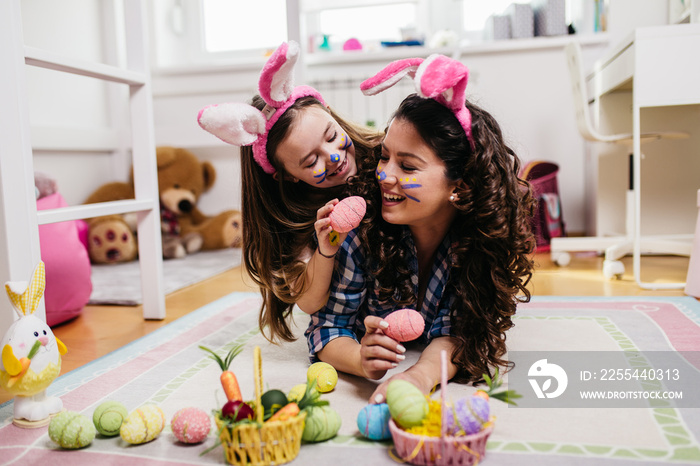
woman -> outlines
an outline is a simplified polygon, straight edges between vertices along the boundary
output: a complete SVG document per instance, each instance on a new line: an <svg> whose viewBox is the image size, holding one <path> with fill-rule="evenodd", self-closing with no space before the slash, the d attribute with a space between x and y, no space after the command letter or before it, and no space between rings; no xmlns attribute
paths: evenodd
<svg viewBox="0 0 700 466"><path fill-rule="evenodd" d="M382 332L389 325L381 318L399 308L414 308L423 316L426 326L420 339L426 346L416 364L391 378L405 378L428 394L440 378L440 351L445 348L451 356L447 377L476 382L494 366L505 366L505 333L511 326L517 303L531 296L525 287L533 272L529 255L535 245L529 226L534 202L528 184L517 177L520 161L504 142L497 122L485 111L464 100L467 72L462 64L443 56L424 60L395 62L379 74L406 69L415 75L422 95L411 95L404 100L389 123L375 172L365 168L350 185L353 194L365 196L369 210L361 226L349 235L337 256L337 268L326 308L313 315L306 333L312 357L333 364L338 370L372 379L379 379L404 359L405 347ZM369 401L382 402L388 380L379 386ZM428 88L444 77L447 83L429 92Z"/></svg>

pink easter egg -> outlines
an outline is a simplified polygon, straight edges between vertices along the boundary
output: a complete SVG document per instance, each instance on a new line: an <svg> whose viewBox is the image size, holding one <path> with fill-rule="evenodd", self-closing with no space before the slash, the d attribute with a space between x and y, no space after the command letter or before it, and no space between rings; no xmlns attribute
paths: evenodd
<svg viewBox="0 0 700 466"><path fill-rule="evenodd" d="M420 313L412 309L400 309L389 314L384 319L390 326L383 332L398 342L404 342L414 340L422 335L425 325L424 320Z"/></svg>
<svg viewBox="0 0 700 466"><path fill-rule="evenodd" d="M190 444L199 443L205 440L210 432L211 422L209 416L202 409L191 407L189 408L184 408L176 412L171 421L171 427L174 434L179 441Z"/></svg>
<svg viewBox="0 0 700 466"><path fill-rule="evenodd" d="M336 231L342 233L350 231L359 225L366 212L366 202L361 196L351 196L340 201L333 209L329 217L331 222L331 227Z"/></svg>

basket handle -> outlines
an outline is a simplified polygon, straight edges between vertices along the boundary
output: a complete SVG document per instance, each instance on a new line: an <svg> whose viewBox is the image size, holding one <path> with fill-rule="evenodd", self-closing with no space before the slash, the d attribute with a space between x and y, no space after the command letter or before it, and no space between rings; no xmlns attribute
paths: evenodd
<svg viewBox="0 0 700 466"><path fill-rule="evenodd" d="M441 409L441 435L443 439L446 435L446 423L442 422L443 414L447 408L447 352L446 350L441 350Z"/></svg>
<svg viewBox="0 0 700 466"><path fill-rule="evenodd" d="M263 421L263 412L261 403L262 389L263 385L262 374L262 366L261 351L259 346L255 346L254 351L254 373L255 395L256 410L257 422L262 425Z"/></svg>

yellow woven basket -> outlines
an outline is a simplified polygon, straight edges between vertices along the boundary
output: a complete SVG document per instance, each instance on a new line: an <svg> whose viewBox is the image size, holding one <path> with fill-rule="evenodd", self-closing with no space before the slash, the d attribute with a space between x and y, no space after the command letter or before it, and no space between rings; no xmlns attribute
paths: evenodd
<svg viewBox="0 0 700 466"><path fill-rule="evenodd" d="M296 416L287 420L273 421L263 423L263 410L261 405L262 385L262 377L260 348L256 346L254 351L255 397L257 424L243 424L232 428L228 427L225 421L216 416L215 420L227 463L234 465L247 466L280 465L291 461L298 455L301 444L301 440L305 425L306 412L301 412Z"/></svg>

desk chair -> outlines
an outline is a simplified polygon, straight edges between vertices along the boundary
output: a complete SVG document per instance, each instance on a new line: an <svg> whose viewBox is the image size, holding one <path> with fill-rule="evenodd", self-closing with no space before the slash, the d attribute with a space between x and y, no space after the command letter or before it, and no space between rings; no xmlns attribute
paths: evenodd
<svg viewBox="0 0 700 466"><path fill-rule="evenodd" d="M619 260L634 250L634 231L635 219L642 214L635 206L633 190L641 188L633 185L632 168L632 155L630 155L630 169L628 189L626 194L625 233L615 236L553 238L551 242L551 258L557 265L564 266L570 262L569 252L582 251L593 251L605 254L603 269L604 276L609 279L614 277L621 278L625 271L624 264ZM582 64L580 44L572 41L565 48L575 107L578 130L583 138L589 141L624 145L631 148L634 134L630 133L603 135L593 125L589 112L587 90ZM641 249L644 254L659 254L690 255L691 244L675 240L658 237L646 237L641 239ZM687 133L677 132L649 132L641 134L640 139L642 144L661 139L682 139L690 137ZM649 287L655 289L668 288L683 288L686 284L654 284Z"/></svg>

